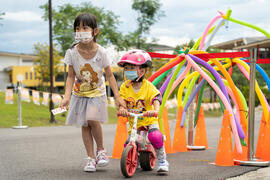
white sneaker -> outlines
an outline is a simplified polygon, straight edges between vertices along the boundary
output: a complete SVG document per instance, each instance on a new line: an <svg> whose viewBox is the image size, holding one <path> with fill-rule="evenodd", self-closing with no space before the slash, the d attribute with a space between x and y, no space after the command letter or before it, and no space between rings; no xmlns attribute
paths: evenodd
<svg viewBox="0 0 270 180"><path fill-rule="evenodd" d="M96 170L96 163L95 159L94 159L90 157L86 158L87 160L87 162L84 168L84 171L89 172L95 172Z"/></svg>
<svg viewBox="0 0 270 180"><path fill-rule="evenodd" d="M169 162L168 164L167 160L162 160L158 161L158 167L157 172L160 173L167 173L169 170Z"/></svg>
<svg viewBox="0 0 270 180"><path fill-rule="evenodd" d="M106 156L106 151L104 150L99 150L98 152L97 150L96 162L97 166L102 167L107 166L109 162L109 159L107 155Z"/></svg>

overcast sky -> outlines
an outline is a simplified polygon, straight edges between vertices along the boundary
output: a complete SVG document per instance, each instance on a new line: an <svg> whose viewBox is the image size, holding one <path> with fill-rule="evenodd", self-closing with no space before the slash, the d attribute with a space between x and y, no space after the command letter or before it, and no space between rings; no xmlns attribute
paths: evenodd
<svg viewBox="0 0 270 180"><path fill-rule="evenodd" d="M160 44L174 46L188 42L190 39L197 40L202 34L205 28L214 17L218 15L217 11L219 10L225 13L228 8L232 9L232 13L231 17L253 24L262 28L270 33L270 0L161 0L163 10L165 14L156 24L152 26L149 38L153 37L158 39ZM41 18L43 12L38 6L45 4L48 0L0 0L0 12L5 12L4 19L0 21L0 51L14 52L19 53L33 53L33 44L39 42L43 43L49 41L48 32L48 23ZM125 34L136 29L136 13L131 8L132 0L97 0L91 1L93 5L109 10L113 11L116 15L120 16L121 24L118 29ZM222 27L216 35L212 43L213 44L242 37L258 36L262 36L262 34L251 29L240 25L229 22L227 28ZM65 3L70 3L76 5L87 0L52 0L52 4L54 8Z"/></svg>

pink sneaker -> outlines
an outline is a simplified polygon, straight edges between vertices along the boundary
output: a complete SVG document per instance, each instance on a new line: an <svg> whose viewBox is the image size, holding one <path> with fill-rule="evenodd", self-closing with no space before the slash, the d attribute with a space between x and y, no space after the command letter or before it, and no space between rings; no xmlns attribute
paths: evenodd
<svg viewBox="0 0 270 180"><path fill-rule="evenodd" d="M96 161L97 166L102 167L107 166L109 162L109 159L107 155L106 156L106 151L104 150L99 150L98 152L97 150Z"/></svg>
<svg viewBox="0 0 270 180"><path fill-rule="evenodd" d="M96 162L93 158L89 157L85 159L87 159L87 162L84 168L84 171L89 172L95 172L96 170Z"/></svg>

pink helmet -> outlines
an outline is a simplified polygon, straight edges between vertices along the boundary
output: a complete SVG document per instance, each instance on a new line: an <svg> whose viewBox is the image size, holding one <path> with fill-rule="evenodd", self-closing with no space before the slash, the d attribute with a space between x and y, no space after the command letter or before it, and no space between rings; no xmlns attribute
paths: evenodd
<svg viewBox="0 0 270 180"><path fill-rule="evenodd" d="M152 65L152 61L150 55L146 52L142 50L133 49L135 50L130 50L122 56L122 57L118 63L118 64L121 68L126 63L137 65L141 65L145 64L146 66L151 67Z"/></svg>

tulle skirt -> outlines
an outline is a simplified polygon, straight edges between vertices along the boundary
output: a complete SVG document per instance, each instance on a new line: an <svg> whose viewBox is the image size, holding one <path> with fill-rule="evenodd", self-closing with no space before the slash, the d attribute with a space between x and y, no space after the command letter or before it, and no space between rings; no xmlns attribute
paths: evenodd
<svg viewBox="0 0 270 180"><path fill-rule="evenodd" d="M107 104L107 100L106 96L94 97L83 97L72 95L71 98L69 108L68 117L67 115L66 125L75 125L78 127L84 126L88 126L88 120L94 121L98 121L102 123L106 122L108 121Z"/></svg>

